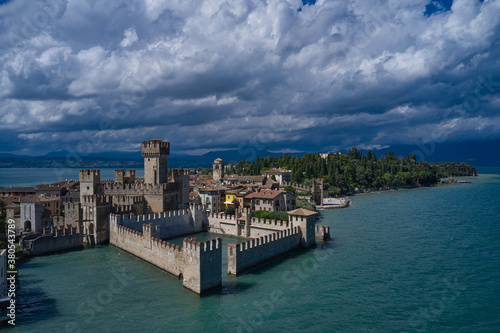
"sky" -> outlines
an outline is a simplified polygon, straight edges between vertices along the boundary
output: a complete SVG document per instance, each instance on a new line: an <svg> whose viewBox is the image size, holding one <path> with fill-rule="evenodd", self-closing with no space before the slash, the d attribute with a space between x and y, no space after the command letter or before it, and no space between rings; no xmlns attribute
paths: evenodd
<svg viewBox="0 0 500 333"><path fill-rule="evenodd" d="M335 151L355 146L361 149L385 149L399 145L415 146L467 142L490 142L500 139L500 1L459 0L433 1L332 0L316 1L215 0L181 1L129 0L103 1L81 0L0 0L0 152L28 155L40 155L51 151L64 150L85 154L109 151L138 151L142 141L154 138L170 141L172 152L195 155L215 151L252 149L294 153Z"/></svg>

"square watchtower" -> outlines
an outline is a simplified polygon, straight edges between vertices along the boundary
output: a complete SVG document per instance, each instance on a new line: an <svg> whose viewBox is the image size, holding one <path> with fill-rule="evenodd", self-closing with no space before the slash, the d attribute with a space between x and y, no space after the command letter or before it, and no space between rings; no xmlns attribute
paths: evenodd
<svg viewBox="0 0 500 333"><path fill-rule="evenodd" d="M144 182L147 184L153 184L157 185L168 182L168 168L167 159L170 152L170 143L159 139L155 139L142 142L142 154L144 157Z"/></svg>
<svg viewBox="0 0 500 333"><path fill-rule="evenodd" d="M100 186L100 169L79 169L80 192L80 200L82 203L82 196L88 195L101 194L99 186Z"/></svg>

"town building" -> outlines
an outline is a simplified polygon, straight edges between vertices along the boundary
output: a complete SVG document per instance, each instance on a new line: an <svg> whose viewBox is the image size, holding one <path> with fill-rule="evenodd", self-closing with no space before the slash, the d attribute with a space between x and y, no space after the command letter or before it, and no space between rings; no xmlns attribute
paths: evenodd
<svg viewBox="0 0 500 333"><path fill-rule="evenodd" d="M48 197L60 198L60 197L65 195L68 190L66 187L60 186L59 184L57 185L37 185L35 186L35 190L37 195L42 195Z"/></svg>
<svg viewBox="0 0 500 333"><path fill-rule="evenodd" d="M13 196L16 197L23 197L29 195L35 195L36 191L35 187L8 187L6 188L0 188L0 196L3 197Z"/></svg>
<svg viewBox="0 0 500 333"><path fill-rule="evenodd" d="M218 187L214 188L199 188L198 190L199 196L201 200L201 203L205 209L207 211L211 213L218 213L221 209L223 201L224 202L223 198L225 198L225 192L227 188L223 187Z"/></svg>
<svg viewBox="0 0 500 333"><path fill-rule="evenodd" d="M292 176L292 171L279 168L278 169L273 169L267 170L261 173L263 174L262 175L272 179L273 175L275 179L280 185L282 185L286 182L291 182Z"/></svg>
<svg viewBox="0 0 500 333"><path fill-rule="evenodd" d="M285 191L273 190L258 190L260 191L252 192L245 196L245 200L249 201L252 210L273 211L288 211L296 209L296 199L294 195Z"/></svg>
<svg viewBox="0 0 500 333"><path fill-rule="evenodd" d="M237 201L237 196L241 189L232 189L234 190L230 190L226 191L225 196L225 201L224 203L226 208L227 208L234 205L234 201Z"/></svg>
<svg viewBox="0 0 500 333"><path fill-rule="evenodd" d="M213 179L216 181L218 181L224 178L224 163L222 159L218 158L214 161L213 166Z"/></svg>
<svg viewBox="0 0 500 333"><path fill-rule="evenodd" d="M42 233L44 227L50 227L52 224L51 215L51 211L44 206L44 202L40 197L35 195L30 195L32 196L22 197L20 205L20 216L19 225L16 225L16 230L21 232L21 230L26 232L33 231L37 233Z"/></svg>

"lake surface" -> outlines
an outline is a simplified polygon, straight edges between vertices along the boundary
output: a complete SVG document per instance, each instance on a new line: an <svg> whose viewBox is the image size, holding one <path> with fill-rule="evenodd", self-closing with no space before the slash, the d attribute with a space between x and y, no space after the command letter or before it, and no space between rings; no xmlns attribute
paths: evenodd
<svg viewBox="0 0 500 333"><path fill-rule="evenodd" d="M65 180L79 180L79 168L0 168L0 187L17 186L31 186L44 183L53 183ZM115 168L101 168L100 174L101 180L114 180L115 176ZM144 177L144 170L142 169L136 169L136 177Z"/></svg>
<svg viewBox="0 0 500 333"><path fill-rule="evenodd" d="M364 194L352 197L352 206L345 210L321 211L322 223L331 227L332 240L309 251L297 251L237 278L223 275L223 288L202 299L182 288L182 282L154 267L112 246L101 246L85 250L34 258L20 266L17 327L12 332L287 332L500 332L500 168L479 168L480 177L470 178L472 183L459 185ZM205 233L199 237L212 237ZM223 238L225 245L230 238Z"/></svg>

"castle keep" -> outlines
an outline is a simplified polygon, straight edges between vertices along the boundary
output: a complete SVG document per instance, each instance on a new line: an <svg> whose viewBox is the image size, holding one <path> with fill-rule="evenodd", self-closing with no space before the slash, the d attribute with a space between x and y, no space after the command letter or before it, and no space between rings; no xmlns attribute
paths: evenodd
<svg viewBox="0 0 500 333"><path fill-rule="evenodd" d="M173 170L169 181L167 159L170 152L169 143L156 139L141 143L144 160L144 181L137 181L135 177L135 170L115 170L115 182L103 182L100 178L100 170L91 170L87 169L79 171L80 189L80 205L66 205L67 224L78 225L77 218L81 216L83 223L83 232L86 236L86 241L91 244L103 244L109 242L109 226L108 215L112 213L123 213L142 214L157 213L171 210L184 209L188 208L189 198L189 175L188 170Z"/></svg>

